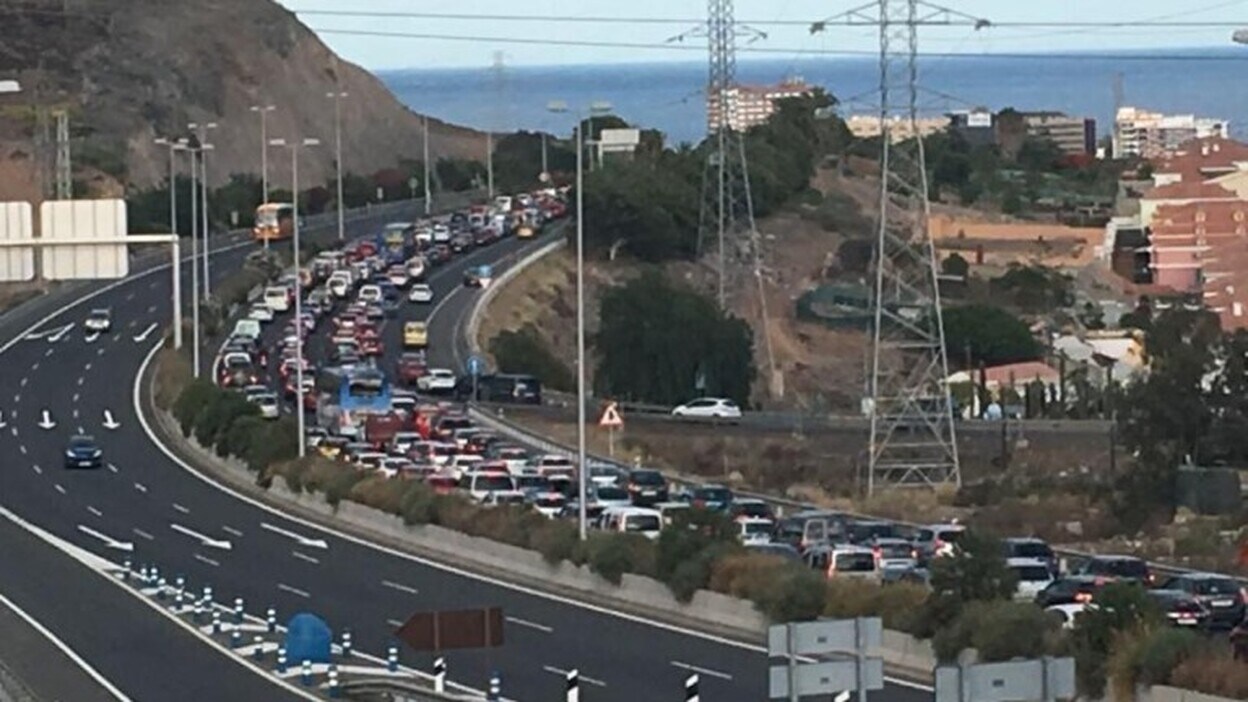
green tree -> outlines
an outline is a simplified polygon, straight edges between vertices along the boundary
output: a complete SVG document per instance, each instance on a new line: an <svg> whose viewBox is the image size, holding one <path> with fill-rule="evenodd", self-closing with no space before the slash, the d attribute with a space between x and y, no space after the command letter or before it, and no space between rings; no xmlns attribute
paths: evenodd
<svg viewBox="0 0 1248 702"><path fill-rule="evenodd" d="M931 568L931 594L918 615L916 625L919 635L929 637L949 626L961 616L969 603L1010 600L1017 588L1017 577L1006 565L999 540L975 530L967 530L961 537L953 554L934 559Z"/></svg>
<svg viewBox="0 0 1248 702"><path fill-rule="evenodd" d="M942 261L941 266L942 273L952 276L963 278L967 277L969 273L970 265L959 253L953 253Z"/></svg>
<svg viewBox="0 0 1248 702"><path fill-rule="evenodd" d="M973 362L994 365L1037 359L1042 350L1026 323L1002 308L989 305L973 304L949 308L943 311L943 317L947 352L950 358L957 359L965 358L968 347Z"/></svg>
<svg viewBox="0 0 1248 702"><path fill-rule="evenodd" d="M672 284L658 272L649 271L625 285L609 289L601 296L599 330L595 343L599 359L595 381L599 394L616 398L673 405L699 395L723 396L745 404L755 375L751 330L742 320L722 313L711 300L693 291Z"/></svg>
<svg viewBox="0 0 1248 702"><path fill-rule="evenodd" d="M1162 616L1155 602L1137 583L1118 582L1108 585L1097 595L1097 606L1086 610L1078 617L1070 637L1071 650L1076 660L1076 676L1081 694L1097 698L1103 694L1106 680L1106 662L1116 638L1125 633L1161 623Z"/></svg>
<svg viewBox="0 0 1248 702"><path fill-rule="evenodd" d="M555 390L572 391L576 385L573 370L549 348L530 324L519 330L503 330L489 342L489 350L496 360L500 372L509 373L529 374L539 379L544 386Z"/></svg>

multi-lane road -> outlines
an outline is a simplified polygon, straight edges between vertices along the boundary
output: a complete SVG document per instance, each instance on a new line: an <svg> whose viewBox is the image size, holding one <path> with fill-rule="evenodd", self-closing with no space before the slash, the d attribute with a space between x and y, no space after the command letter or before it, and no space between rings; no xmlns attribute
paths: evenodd
<svg viewBox="0 0 1248 702"><path fill-rule="evenodd" d="M757 700L765 698L767 659L758 647L672 627L509 585L502 571L494 578L464 573L285 515L194 474L155 443L137 411L138 376L168 321L169 275L155 272L98 288L89 301L81 298L23 330L0 321L0 408L3 412L0 446L7 458L0 476L0 513L15 516L0 518L0 593L59 638L60 644L96 674L83 683L100 695L145 700L289 699L297 696L234 661L63 551L77 549L119 563L125 554L112 545L132 543L134 562L158 564L164 574L183 574L193 588L211 584L221 602L241 597L253 612L276 606L282 620L299 611L314 611L338 630L351 629L358 650L382 654L396 625L416 611L498 605L508 617L507 644L499 650L450 654L451 679L481 690L492 670L501 673L505 697L524 701L563 699L563 670L578 668L586 684L583 699L619 701L681 699L683 679L693 670L701 673L704 700ZM450 363L441 349L475 293L459 285L465 266L509 260L542 242L510 239L459 258L435 272L430 280L442 305L403 307L402 318L420 318L432 311L433 361ZM66 439L80 430L96 435L104 451L105 467L97 471L66 471L62 466ZM80 322L95 305L113 308L113 331L95 338L84 334ZM896 702L931 699L928 691L894 684L872 698ZM218 253L213 269L222 273L237 268L248 247ZM35 525L71 547L56 548L17 522ZM385 341L392 352L399 350L399 324L390 324ZM430 658L404 651L404 664L428 668Z"/></svg>

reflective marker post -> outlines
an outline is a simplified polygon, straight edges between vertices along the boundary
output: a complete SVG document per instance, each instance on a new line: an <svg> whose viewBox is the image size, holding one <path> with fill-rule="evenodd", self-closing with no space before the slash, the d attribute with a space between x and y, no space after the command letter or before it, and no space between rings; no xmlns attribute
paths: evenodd
<svg viewBox="0 0 1248 702"><path fill-rule="evenodd" d="M434 684L434 692L445 693L446 670L447 672L446 661L442 656L435 659L433 666Z"/></svg>
<svg viewBox="0 0 1248 702"><path fill-rule="evenodd" d="M700 702L699 689L699 676L696 674L692 674L685 680L685 702Z"/></svg>
<svg viewBox="0 0 1248 702"><path fill-rule="evenodd" d="M567 672L566 677L566 702L580 702L579 687L579 671L574 669Z"/></svg>

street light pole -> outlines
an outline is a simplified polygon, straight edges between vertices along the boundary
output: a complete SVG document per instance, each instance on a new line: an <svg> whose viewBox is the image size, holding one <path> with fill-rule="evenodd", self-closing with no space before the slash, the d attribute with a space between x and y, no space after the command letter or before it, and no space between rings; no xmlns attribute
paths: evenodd
<svg viewBox="0 0 1248 702"><path fill-rule="evenodd" d="M250 107L250 111L260 114L261 132L261 141L262 193L261 204L267 204L269 197L268 170L268 164L267 153L268 149L267 126L267 114L277 108L273 105L263 106L255 105Z"/></svg>
<svg viewBox="0 0 1248 702"><path fill-rule="evenodd" d="M543 130L541 133L541 172L544 177L548 173L547 133Z"/></svg>
<svg viewBox="0 0 1248 702"><path fill-rule="evenodd" d="M344 205L343 200L344 195L342 155L341 120L341 99L349 96L348 92L329 92L327 96L335 101L335 151L337 190L336 202L338 238L341 242L345 237Z"/></svg>
<svg viewBox="0 0 1248 702"><path fill-rule="evenodd" d="M176 152L185 150L186 139L172 140L165 138L157 138L154 143L168 147L169 155L170 226L170 233L176 237L178 233L178 226L176 180ZM173 262L172 301L174 325L174 350L180 350L183 346L183 331L181 321L181 286L179 249L175 238Z"/></svg>
<svg viewBox="0 0 1248 702"><path fill-rule="evenodd" d="M494 153L492 132L487 129L486 136L487 164L487 197L492 202L494 198Z"/></svg>
<svg viewBox="0 0 1248 702"><path fill-rule="evenodd" d="M202 177L200 182L202 202L201 212L202 222L203 250L203 300L207 300L211 293L209 270L210 251L209 228L208 186L207 171L207 151L212 150L213 146L207 143L207 131L217 129L217 122L199 123L189 123L188 128L197 134L200 157L200 167L202 171Z"/></svg>
<svg viewBox="0 0 1248 702"><path fill-rule="evenodd" d="M300 250L300 217L297 193L299 189L298 162L299 149L320 145L320 140L312 138L306 138L300 141L288 142L284 139L273 139L269 145L290 148L291 154L292 192L297 195L293 199L293 230L292 243L295 272L295 309L296 339L296 411L298 438L298 454L300 458L306 456L306 421L304 400L303 373L304 354L303 347L304 329L302 319L302 284Z"/></svg>
<svg viewBox="0 0 1248 702"><path fill-rule="evenodd" d="M197 180L196 147L192 146L187 149L190 159L190 167L191 181L190 185L191 205L191 234L192 252L191 261L192 283L192 353L193 377L200 378L200 327L199 318L200 298L198 248L198 228L199 224L198 211Z"/></svg>
<svg viewBox="0 0 1248 702"><path fill-rule="evenodd" d="M422 140L422 157L424 192L424 213L427 218L431 213L431 194L429 152L429 138L428 119L427 115L422 115L422 131L423 135Z"/></svg>

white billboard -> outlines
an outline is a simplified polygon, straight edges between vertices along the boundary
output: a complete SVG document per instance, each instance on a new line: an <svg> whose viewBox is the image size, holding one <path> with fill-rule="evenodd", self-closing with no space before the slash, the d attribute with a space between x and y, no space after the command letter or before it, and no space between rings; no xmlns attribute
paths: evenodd
<svg viewBox="0 0 1248 702"><path fill-rule="evenodd" d="M609 153L624 152L629 153L633 152L640 141L640 129L602 129L599 136L599 147L602 152Z"/></svg>
<svg viewBox="0 0 1248 702"><path fill-rule="evenodd" d="M127 235L126 203L123 199L105 200L73 200L44 202L41 206L40 232L44 242L66 242L62 244L42 246L42 271L45 279L54 280L121 278L128 274L128 250L124 240ZM92 243L93 239L110 243Z"/></svg>
<svg viewBox="0 0 1248 702"><path fill-rule="evenodd" d="M32 208L28 202L0 202L0 241L15 241L28 240L33 237ZM34 278L34 249L30 246L0 246L0 282L10 282L29 281Z"/></svg>

